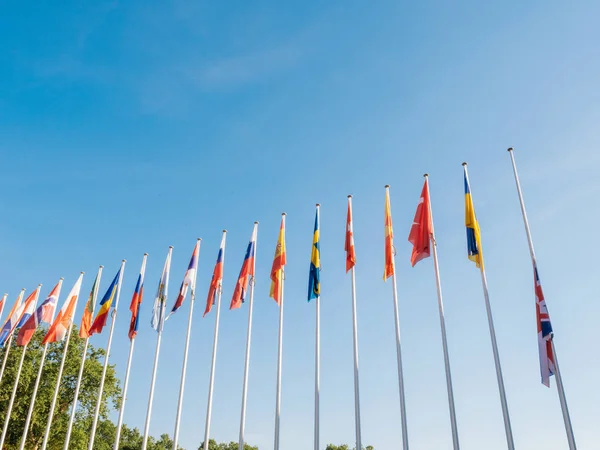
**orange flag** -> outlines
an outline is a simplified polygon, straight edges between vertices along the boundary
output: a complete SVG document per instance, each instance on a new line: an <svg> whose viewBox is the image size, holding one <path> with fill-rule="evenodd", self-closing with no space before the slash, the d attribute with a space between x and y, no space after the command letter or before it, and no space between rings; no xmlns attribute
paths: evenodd
<svg viewBox="0 0 600 450"><path fill-rule="evenodd" d="M428 183L428 178L426 176L423 188L412 226L410 232L408 240L413 244L413 249L411 257L411 263L413 267L421 260L430 256L431 243L430 242L433 231L433 227L431 218Z"/></svg>
<svg viewBox="0 0 600 450"><path fill-rule="evenodd" d="M75 310L81 287L83 274L82 272L65 301L62 307L43 340L42 344L52 343L62 341L65 337L70 326L71 326Z"/></svg>
<svg viewBox="0 0 600 450"><path fill-rule="evenodd" d="M385 214L384 220L385 240L385 263L383 280L386 280L395 273L394 251L393 242L393 231L391 211L389 191L389 185L386 185Z"/></svg>
<svg viewBox="0 0 600 450"><path fill-rule="evenodd" d="M285 231L285 213L283 213L275 254L271 272L271 280L270 295L279 305L283 294L282 290L283 286L284 272L284 267L286 263Z"/></svg>
<svg viewBox="0 0 600 450"><path fill-rule="evenodd" d="M347 272L354 267L356 262L353 233L352 214L352 197L350 194L348 197L347 222L346 227L345 246L346 256L346 272Z"/></svg>

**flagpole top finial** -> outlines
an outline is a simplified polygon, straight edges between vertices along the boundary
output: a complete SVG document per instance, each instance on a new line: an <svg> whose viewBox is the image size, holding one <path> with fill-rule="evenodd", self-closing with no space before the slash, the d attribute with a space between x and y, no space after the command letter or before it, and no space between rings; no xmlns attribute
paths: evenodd
<svg viewBox="0 0 600 450"><path fill-rule="evenodd" d="M512 152L514 150L513 147L509 147L507 151L510 152Z"/></svg>
<svg viewBox="0 0 600 450"><path fill-rule="evenodd" d="M122 263L126 263L126 259L124 259L123 258Z"/></svg>
<svg viewBox="0 0 600 450"><path fill-rule="evenodd" d="M388 185L387 183L385 186L386 189L389 189L390 187L389 183Z"/></svg>
<svg viewBox="0 0 600 450"><path fill-rule="evenodd" d="M64 277L60 277L59 281L60 279L61 281L64 280Z"/></svg>
<svg viewBox="0 0 600 450"><path fill-rule="evenodd" d="M99 268L104 268L104 266L102 265L100 265Z"/></svg>
<svg viewBox="0 0 600 450"><path fill-rule="evenodd" d="M427 174L426 172L423 176L426 178L430 177L429 176L428 172Z"/></svg>
<svg viewBox="0 0 600 450"><path fill-rule="evenodd" d="M82 271L81 270L80 275L84 275L85 273L86 272Z"/></svg>
<svg viewBox="0 0 600 450"><path fill-rule="evenodd" d="M201 241L203 239L199 237L198 239L197 237L197 241Z"/></svg>
<svg viewBox="0 0 600 450"><path fill-rule="evenodd" d="M466 167L468 165L467 162L463 162L462 165L464 167Z"/></svg>
<svg viewBox="0 0 600 450"><path fill-rule="evenodd" d="M173 246L169 246L169 249L173 249Z"/></svg>
<svg viewBox="0 0 600 450"><path fill-rule="evenodd" d="M146 251L143 256L148 256L148 254Z"/></svg>
<svg viewBox="0 0 600 450"><path fill-rule="evenodd" d="M348 198L351 199L352 197L352 195L348 195Z"/></svg>
<svg viewBox="0 0 600 450"><path fill-rule="evenodd" d="M227 230L225 229L222 230L223 233L227 233Z"/></svg>
<svg viewBox="0 0 600 450"><path fill-rule="evenodd" d="M255 221L254 224L257 225L260 223L257 221Z"/></svg>
<svg viewBox="0 0 600 450"><path fill-rule="evenodd" d="M42 286L41 282L39 285L38 283L38 287L41 287Z"/></svg>
<svg viewBox="0 0 600 450"><path fill-rule="evenodd" d="M282 216L286 216L287 215L284 211L282 214Z"/></svg>
<svg viewBox="0 0 600 450"><path fill-rule="evenodd" d="M316 205L316 207L320 207L321 206L318 202Z"/></svg>

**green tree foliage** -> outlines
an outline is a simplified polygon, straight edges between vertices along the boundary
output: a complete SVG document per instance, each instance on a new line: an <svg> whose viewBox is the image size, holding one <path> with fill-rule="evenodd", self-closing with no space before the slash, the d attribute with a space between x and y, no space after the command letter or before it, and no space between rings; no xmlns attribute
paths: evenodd
<svg viewBox="0 0 600 450"><path fill-rule="evenodd" d="M326 450L350 450L350 447L347 445L346 444L338 446L337 445L329 444L328 445L326 448ZM366 450L375 450L373 446L367 446L368 447L362 449ZM351 449L354 450L356 449Z"/></svg>
<svg viewBox="0 0 600 450"><path fill-rule="evenodd" d="M225 443L217 444L215 440L211 439L209 441L209 450L239 450L239 443L235 442L231 442L228 444ZM258 447L254 447L249 445L245 443L244 446L244 450L258 450ZM204 442L202 442L198 450L203 450L204 446Z"/></svg>

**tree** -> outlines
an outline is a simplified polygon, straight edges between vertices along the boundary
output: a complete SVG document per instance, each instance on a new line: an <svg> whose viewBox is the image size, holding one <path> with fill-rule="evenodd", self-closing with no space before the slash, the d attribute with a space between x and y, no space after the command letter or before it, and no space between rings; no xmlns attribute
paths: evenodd
<svg viewBox="0 0 600 450"><path fill-rule="evenodd" d="M350 450L350 447L347 445L346 444L338 446L332 444L328 444L328 445L326 448L326 450ZM373 446L368 446L363 450L375 450ZM351 450L356 450L355 448Z"/></svg>
<svg viewBox="0 0 600 450"><path fill-rule="evenodd" d="M214 439L209 439L209 450L239 450L239 443L235 442L231 442L228 444L225 443L217 444ZM258 447L254 447L249 445L245 443L244 446L244 450L258 450ZM204 442L202 442L198 450L203 450L204 446Z"/></svg>

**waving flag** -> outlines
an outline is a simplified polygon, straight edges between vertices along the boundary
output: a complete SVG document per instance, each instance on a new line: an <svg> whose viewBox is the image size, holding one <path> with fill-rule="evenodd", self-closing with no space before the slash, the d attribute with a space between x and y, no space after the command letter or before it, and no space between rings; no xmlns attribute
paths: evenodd
<svg viewBox="0 0 600 450"><path fill-rule="evenodd" d="M308 293L308 301L318 298L320 295L320 267L321 269L320 260L320 205L317 203L316 209L315 224L314 229L309 276Z"/></svg>
<svg viewBox="0 0 600 450"><path fill-rule="evenodd" d="M411 263L413 267L421 260L430 256L430 242L433 231L430 209L428 180L426 177L419 202L410 232L408 240L413 244L413 248L411 258Z"/></svg>
<svg viewBox="0 0 600 450"><path fill-rule="evenodd" d="M483 265L483 256L481 252L481 238L479 225L475 214L474 207L471 195L470 186L466 169L466 163L463 164L464 170L465 200L465 222L467 237L467 244L468 258L472 261L476 263L477 268L481 268Z"/></svg>
<svg viewBox="0 0 600 450"><path fill-rule="evenodd" d="M553 333L549 315L544 297L536 263L534 262L535 295L536 297L536 314L538 338L541 379L543 384L550 388L550 376L554 375L555 371L554 358L551 341L553 337Z"/></svg>
<svg viewBox="0 0 600 450"><path fill-rule="evenodd" d="M98 312L94 321L90 327L89 332L90 336L94 334L101 333L106 324L109 312L112 305L118 292L119 284L122 274L122 270L120 268L100 303L100 309Z"/></svg>
<svg viewBox="0 0 600 450"><path fill-rule="evenodd" d="M38 298L41 287L41 283L28 297L25 301L21 306L21 311L16 315L20 318L15 328L21 328L33 314L35 311Z"/></svg>
<svg viewBox="0 0 600 450"><path fill-rule="evenodd" d="M349 194L348 199L347 221L346 226L345 247L346 255L346 273L355 266L356 260L355 253L353 232L352 215L352 196Z"/></svg>
<svg viewBox="0 0 600 450"><path fill-rule="evenodd" d="M139 308L142 302L143 296L144 277L145 273L147 254L145 254L143 260L142 265L130 306L130 310L132 314L130 321L130 325L129 329L128 336L130 340L136 338L139 322Z"/></svg>
<svg viewBox="0 0 600 450"><path fill-rule="evenodd" d="M172 309L170 314L175 313L181 306L187 294L188 291L191 287L191 296L195 296L195 287L197 272L198 262L200 243L200 239L198 239L195 245L187 270L184 276L184 279L181 285L178 296Z"/></svg>
<svg viewBox="0 0 600 450"><path fill-rule="evenodd" d="M91 334L90 330L92 323L94 311L94 303L97 296L98 291L99 287L99 277L101 276L101 272L99 272L96 277L93 284L90 294L86 303L82 318L79 332L79 336L83 339L89 338Z"/></svg>
<svg viewBox="0 0 600 450"><path fill-rule="evenodd" d="M57 284L31 317L26 322L21 328L17 337L17 346L23 346L28 344L33 336L38 326L43 323L51 324L52 323L62 284L62 277Z"/></svg>
<svg viewBox="0 0 600 450"><path fill-rule="evenodd" d="M0 318L2 315L3 311L8 295L6 292L0 301Z"/></svg>
<svg viewBox="0 0 600 450"><path fill-rule="evenodd" d="M254 278L255 264L255 253L257 234L257 229L258 223L255 222L250 241L248 245L243 264L235 287L234 292L230 306L230 309L240 308L246 297L249 281Z"/></svg>
<svg viewBox="0 0 600 450"><path fill-rule="evenodd" d="M285 231L285 214L284 212L282 219L272 267L270 275L271 279L270 296L275 300L277 304L280 304L282 293L282 282L284 278L284 267L286 263Z"/></svg>
<svg viewBox="0 0 600 450"><path fill-rule="evenodd" d="M164 323L164 312L168 295L168 288L170 268L172 251L172 247L170 247L164 266L154 304L153 309L153 314L151 322L152 327L158 332L162 332Z"/></svg>
<svg viewBox="0 0 600 450"><path fill-rule="evenodd" d="M210 285L206 303L206 307L204 312L203 317L207 315L211 311L212 307L215 303L218 291L222 286L223 273L224 257L226 238L226 232L224 229L218 255L214 269Z"/></svg>
<svg viewBox="0 0 600 450"><path fill-rule="evenodd" d="M6 342L10 336L12 331L16 325L16 324L19 319L17 312L21 307L24 295L25 289L23 289L20 293L15 303L11 309L4 323L0 332L0 347L3 347Z"/></svg>
<svg viewBox="0 0 600 450"><path fill-rule="evenodd" d="M42 344L58 342L64 340L68 330L72 323L82 283L83 273L81 273L62 306L42 342Z"/></svg>
<svg viewBox="0 0 600 450"><path fill-rule="evenodd" d="M394 249L393 244L393 231L390 200L389 191L389 184L386 187L385 212L384 217L385 244L384 248L385 252L384 281L386 280L395 273Z"/></svg>

